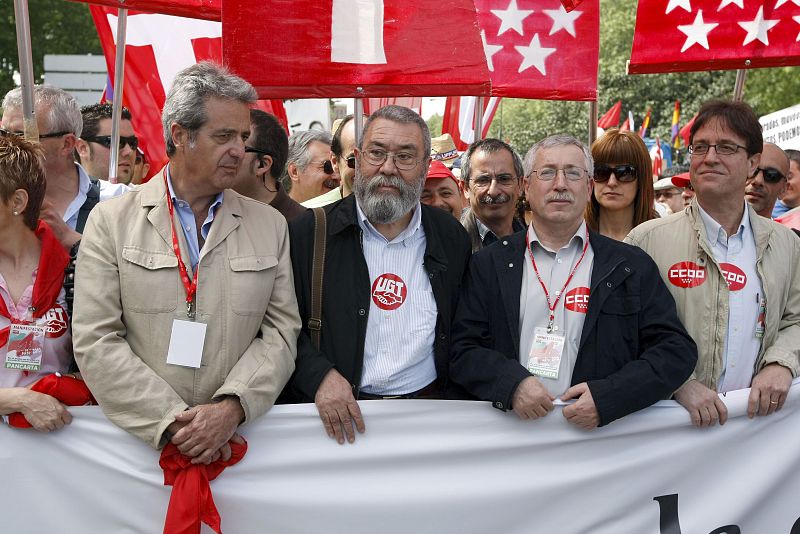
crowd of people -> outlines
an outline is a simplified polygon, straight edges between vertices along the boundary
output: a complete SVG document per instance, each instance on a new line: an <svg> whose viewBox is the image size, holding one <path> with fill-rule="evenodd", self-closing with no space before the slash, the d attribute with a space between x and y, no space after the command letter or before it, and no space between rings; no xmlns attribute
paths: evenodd
<svg viewBox="0 0 800 534"><path fill-rule="evenodd" d="M171 441L196 464L229 459L239 426L263 415L275 403L315 403L326 434L342 444L367 430L358 401L385 399L479 399L527 420L549 416L557 399L570 402L561 411L568 422L588 431L665 399L675 398L698 427L726 423L727 409L719 394L750 387L748 416L765 416L781 409L800 364L800 237L790 230L800 206L800 153L764 143L756 115L744 102L713 101L703 104L691 129L687 170L676 166L654 182L651 158L640 136L610 128L589 147L572 136L554 134L534 144L523 157L501 139L482 139L459 155L449 135L432 138L424 119L408 108L387 105L371 114L357 133L352 115L334 123L333 132L309 131L289 135L272 115L251 108L257 94L249 83L211 63L199 63L177 74L162 115L168 164L143 185L147 171L127 109L122 114L117 185L108 182L112 108L107 103L82 108L63 90L37 85L34 93L39 142L24 139L20 90L10 91L3 101L0 152L0 415L21 414L38 431L54 431L70 423L69 409L58 399L35 388L46 376L81 381L112 422L158 449Z"/></svg>

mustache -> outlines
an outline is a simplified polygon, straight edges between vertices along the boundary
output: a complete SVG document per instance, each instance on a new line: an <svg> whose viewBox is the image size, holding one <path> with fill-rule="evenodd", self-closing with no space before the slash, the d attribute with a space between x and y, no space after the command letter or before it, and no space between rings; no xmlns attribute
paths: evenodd
<svg viewBox="0 0 800 534"><path fill-rule="evenodd" d="M387 175L379 174L372 177L367 183L367 190L369 193L373 193L380 187L388 186L398 188L396 189L402 190L403 186L407 184L397 175Z"/></svg>
<svg viewBox="0 0 800 534"><path fill-rule="evenodd" d="M479 203L486 205L497 205L506 203L510 201L511 199L510 195L504 193L500 193L494 196L492 196L487 194L479 198Z"/></svg>
<svg viewBox="0 0 800 534"><path fill-rule="evenodd" d="M566 191L557 192L550 194L545 197L545 202L561 201L574 202L575 200L574 196L570 193Z"/></svg>
<svg viewBox="0 0 800 534"><path fill-rule="evenodd" d="M329 189L334 189L338 187L339 187L339 181L333 178L329 178L323 181L323 186Z"/></svg>

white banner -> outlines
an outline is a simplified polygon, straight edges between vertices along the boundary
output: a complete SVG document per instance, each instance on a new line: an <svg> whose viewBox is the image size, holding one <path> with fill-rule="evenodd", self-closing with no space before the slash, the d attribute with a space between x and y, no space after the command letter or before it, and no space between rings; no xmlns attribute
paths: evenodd
<svg viewBox="0 0 800 534"><path fill-rule="evenodd" d="M764 141L771 142L777 145L783 149L793 149L800 150L800 104L792 106L758 118L763 128L763 135Z"/></svg>
<svg viewBox="0 0 800 534"><path fill-rule="evenodd" d="M313 405L278 406L257 423L242 429L250 444L246 457L211 483L225 533L308 533L645 534L800 534L800 388L794 387L783 411L769 417L750 420L745 415L748 390L730 393L725 400L732 416L725 426L699 430L690 426L686 410L668 401L588 433L567 425L559 407L542 421L521 421L512 413L501 413L483 402L403 400L361 402L368 432L351 445L340 446L326 437ZM171 488L164 487L157 452L110 424L96 407L70 409L76 418L68 428L50 435L0 426L0 533L161 533Z"/></svg>

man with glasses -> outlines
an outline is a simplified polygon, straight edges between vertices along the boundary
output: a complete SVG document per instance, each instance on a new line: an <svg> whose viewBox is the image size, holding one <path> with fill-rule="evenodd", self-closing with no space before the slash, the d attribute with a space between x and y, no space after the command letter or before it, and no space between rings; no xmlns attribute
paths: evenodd
<svg viewBox="0 0 800 534"><path fill-rule="evenodd" d="M749 387L748 416L768 415L781 408L800 363L800 241L787 229L764 217L760 217L745 200L745 192L754 175L763 167L761 125L748 104L718 100L705 103L700 109L691 129L689 150L691 183L696 194L688 209L663 219L648 221L633 230L625 240L640 247L652 256L677 304L678 313L698 347L699 359L692 377L675 394L675 399L687 409L695 426L709 426L727 421L727 409L718 394Z"/></svg>
<svg viewBox="0 0 800 534"><path fill-rule="evenodd" d="M522 160L510 146L499 139L487 138L472 144L461 158L461 176L468 192L469 209L464 212L461 221L470 237L473 253L501 238L526 229L524 223L515 217L517 202L521 192L521 181L523 173Z"/></svg>
<svg viewBox="0 0 800 534"><path fill-rule="evenodd" d="M45 170L48 184L40 216L50 225L60 242L67 248L72 248L78 243L89 213L98 202L123 194L128 188L123 184L112 184L106 181L92 182L85 169L74 161L74 151L82 130L82 117L76 99L60 88L38 84L34 88L34 106L40 141L45 154ZM14 88L6 94L2 103L3 113L1 125L6 134L23 135L22 88Z"/></svg>
<svg viewBox="0 0 800 534"><path fill-rule="evenodd" d="M356 146L355 139L355 124L353 115L347 115L340 122L334 124L334 132L331 143L331 160L334 166L338 171L340 178L340 183L339 187L303 203L304 207L309 208L322 207L346 197L352 193L355 174L355 160L354 151Z"/></svg>
<svg viewBox="0 0 800 534"><path fill-rule="evenodd" d="M772 212L778 198L785 192L787 185L787 175L789 171L789 159L782 149L773 143L764 142L759 165L755 173L748 179L745 189L745 199L757 214L763 217L772 218Z"/></svg>
<svg viewBox="0 0 800 534"><path fill-rule="evenodd" d="M331 134L321 130L309 130L295 133L289 138L289 149L287 163L283 180L290 197L297 202L301 203L328 192L339 186L339 176L330 159Z"/></svg>
<svg viewBox="0 0 800 534"><path fill-rule="evenodd" d="M325 208L327 225L322 292L321 318L312 316L312 266L314 259L315 214L307 213L290 223L291 247L295 282L303 329L299 338L296 370L284 394L285 401L315 402L327 434L341 443L355 440L354 428L362 433L365 428L357 400L392 398L440 398L448 392L448 367L451 317L456 308L459 287L470 255L469 239L456 219L443 211L419 203L430 159L430 136L425 120L408 108L388 105L374 113L365 123L363 138L355 151L356 167L354 194ZM311 338L319 331L320 344L317 348Z"/></svg>
<svg viewBox="0 0 800 534"><path fill-rule="evenodd" d="M81 135L76 144L76 150L80 162L93 179L109 180L109 168L112 126L112 114L113 106L109 103L86 105L81 110L83 121L83 127ZM123 107L121 113L119 150L116 177L119 183L130 184L132 178L138 144L138 140L136 136L131 122L132 118L129 110Z"/></svg>
<svg viewBox="0 0 800 534"><path fill-rule="evenodd" d="M656 202L663 204L668 210L669 214L678 212L683 210L684 206L684 202L682 196L682 190L674 184L671 177L663 177L653 184Z"/></svg>
<svg viewBox="0 0 800 534"><path fill-rule="evenodd" d="M592 189L593 161L588 148L571 136L550 136L534 145L525 157L525 193L531 205L532 220L527 232L515 233L474 254L453 325L451 379L479 399L491 401L495 408L514 411L521 419L538 419L553 411L555 399L577 401L563 408L563 416L573 425L586 430L601 426L670 396L691 373L696 362L696 347L678 319L674 303L653 262L644 252L589 230L583 216Z"/></svg>

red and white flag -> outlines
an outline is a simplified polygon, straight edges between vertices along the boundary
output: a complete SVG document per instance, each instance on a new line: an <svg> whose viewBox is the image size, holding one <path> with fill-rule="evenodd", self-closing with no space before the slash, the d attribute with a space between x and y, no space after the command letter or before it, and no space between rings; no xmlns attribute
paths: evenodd
<svg viewBox="0 0 800 534"><path fill-rule="evenodd" d="M167 93L177 73L184 68L204 59L221 63L222 55L221 23L212 21L130 11L127 20L125 68L123 102L131 111L133 125L150 166L150 175L156 174L166 162L165 146L161 121L161 114ZM110 78L114 78L117 32L117 9L97 6L90 6L104 53ZM285 126L287 122L282 102L278 100L269 102L260 101L258 107L277 116Z"/></svg>
<svg viewBox="0 0 800 534"><path fill-rule="evenodd" d="M450 133L459 151L464 151L475 139L474 117L478 99L477 97L448 97L446 101L442 125L442 133ZM484 100L482 131L481 139L486 137L500 99L495 96Z"/></svg>
<svg viewBox="0 0 800 534"><path fill-rule="evenodd" d="M753 68L800 65L800 0L639 0L629 72L633 74Z"/></svg>
<svg viewBox="0 0 800 534"><path fill-rule="evenodd" d="M586 0L568 12L559 0L475 0L486 59L491 78L493 96L558 100L577 100L588 101L596 99L599 49L599 0Z"/></svg>
<svg viewBox="0 0 800 534"><path fill-rule="evenodd" d="M471 95L488 95L490 87L488 71L476 19L475 9L471 0L322 0L315 1L287 0L223 0L223 50L226 65L255 85L261 98L375 97Z"/></svg>
<svg viewBox="0 0 800 534"><path fill-rule="evenodd" d="M389 97L385 98L375 98L363 99L363 107L365 115L369 115L381 108L390 105L396 105L406 107L414 111L418 114L421 114L422 97Z"/></svg>
<svg viewBox="0 0 800 534"><path fill-rule="evenodd" d="M654 179L656 179L661 175L663 164L663 155L660 138L656 135L654 147L650 150L650 154L652 162L652 167Z"/></svg>

